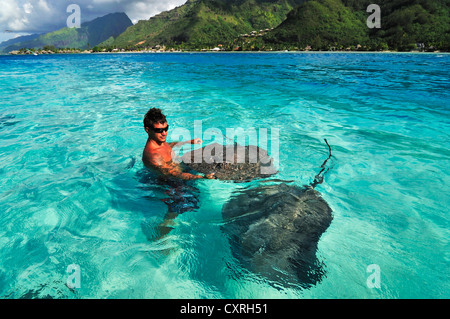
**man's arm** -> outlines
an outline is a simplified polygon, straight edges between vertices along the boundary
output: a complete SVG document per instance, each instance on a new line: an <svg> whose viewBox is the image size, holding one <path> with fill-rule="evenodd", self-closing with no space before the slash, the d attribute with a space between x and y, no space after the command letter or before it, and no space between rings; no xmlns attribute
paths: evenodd
<svg viewBox="0 0 450 319"><path fill-rule="evenodd" d="M165 175L173 176L184 180L189 180L198 179L209 178L209 176L205 176L189 174L189 173L182 172L179 166L173 163L171 164L166 163L163 158L160 154L153 154L150 160L150 164L161 172Z"/></svg>
<svg viewBox="0 0 450 319"><path fill-rule="evenodd" d="M179 147L180 147L186 144L201 144L202 142L203 141L199 138L195 138L195 139L183 142L172 142L167 144L172 148L176 146Z"/></svg>

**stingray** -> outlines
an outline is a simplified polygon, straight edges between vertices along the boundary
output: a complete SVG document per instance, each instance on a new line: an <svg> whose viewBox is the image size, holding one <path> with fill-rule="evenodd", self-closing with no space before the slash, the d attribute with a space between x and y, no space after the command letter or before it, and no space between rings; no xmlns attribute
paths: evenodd
<svg viewBox="0 0 450 319"><path fill-rule="evenodd" d="M251 271L269 279L271 283L280 283L298 285L305 288L310 287L321 281L325 274L323 262L319 261L316 255L318 243L322 235L332 223L332 210L315 187L323 182L323 174L330 170L326 166L327 162L331 157L331 147L325 139L329 152L329 157L322 163L320 171L315 177L311 184L301 187L284 183L266 186L259 186L245 189L233 194L230 200L223 206L222 215L224 222L222 229L227 236L234 256L242 266Z"/></svg>
<svg viewBox="0 0 450 319"><path fill-rule="evenodd" d="M186 153L182 156L182 162L192 170L205 174L214 173L217 179L235 181L247 181L255 179L264 178L268 177L277 173L277 171L273 164L273 160L264 149L253 145L246 146L242 146L236 143L235 144L223 145L217 143L213 143L197 150Z"/></svg>
<svg viewBox="0 0 450 319"><path fill-rule="evenodd" d="M322 264L316 257L317 244L321 236L331 224L332 218L331 209L319 193L310 186L302 187L280 183L282 184L255 187L238 192L223 206L222 213L224 223L222 227L223 232L227 235L233 255L244 268L267 278L272 282L280 282L308 287L314 285L321 280L325 273Z"/></svg>

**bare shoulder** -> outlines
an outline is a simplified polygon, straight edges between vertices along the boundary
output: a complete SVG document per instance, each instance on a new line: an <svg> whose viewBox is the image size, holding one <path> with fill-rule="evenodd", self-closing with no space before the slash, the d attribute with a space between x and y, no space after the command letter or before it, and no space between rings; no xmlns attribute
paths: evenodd
<svg viewBox="0 0 450 319"><path fill-rule="evenodd" d="M143 153L143 155L142 159L145 166L150 167L158 167L163 166L166 164L162 155L157 152L153 152L150 150L145 149Z"/></svg>

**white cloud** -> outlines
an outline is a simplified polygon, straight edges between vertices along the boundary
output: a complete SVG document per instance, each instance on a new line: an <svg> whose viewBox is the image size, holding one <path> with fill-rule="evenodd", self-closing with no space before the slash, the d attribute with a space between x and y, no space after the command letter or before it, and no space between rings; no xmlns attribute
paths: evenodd
<svg viewBox="0 0 450 319"><path fill-rule="evenodd" d="M38 33L52 31L66 26L66 22L68 15L66 9L69 4L78 4L81 9L81 18L82 22L90 21L97 17L116 12L125 12L134 23L140 20L146 20L155 15L163 11L169 10L186 2L186 0L52 0L0 0L0 33L7 29L16 32L21 32Z"/></svg>
<svg viewBox="0 0 450 319"><path fill-rule="evenodd" d="M45 12L50 12L50 8L45 0L39 0L38 3L38 7Z"/></svg>
<svg viewBox="0 0 450 319"><path fill-rule="evenodd" d="M27 14L33 13L32 12L33 7L31 3L28 2L23 5L24 11Z"/></svg>
<svg viewBox="0 0 450 319"><path fill-rule="evenodd" d="M1 8L0 13L0 26L8 26L9 23L14 20L18 18L20 18L20 10L21 10L18 6L14 1L2 1L2 3L0 3Z"/></svg>
<svg viewBox="0 0 450 319"><path fill-rule="evenodd" d="M131 20L136 23L140 20L147 20L151 17L163 11L171 10L177 6L181 5L187 1L185 0L168 0L164 1L158 0L151 0L149 1L135 1L131 2L127 7L127 13Z"/></svg>

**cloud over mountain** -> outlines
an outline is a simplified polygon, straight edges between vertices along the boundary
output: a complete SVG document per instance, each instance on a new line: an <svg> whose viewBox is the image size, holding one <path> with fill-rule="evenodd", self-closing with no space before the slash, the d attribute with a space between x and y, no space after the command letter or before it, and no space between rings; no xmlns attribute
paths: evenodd
<svg viewBox="0 0 450 319"><path fill-rule="evenodd" d="M97 17L103 16L109 13L120 12L125 12L131 20L135 23L139 20L146 20L160 12L171 9L186 2L186 0L60 0L56 1L44 0L1 0L0 21L0 32L9 31L27 33L39 33L51 31L64 27L71 12L67 13L67 7L71 4L75 4L79 6L81 10L81 22L90 21Z"/></svg>

